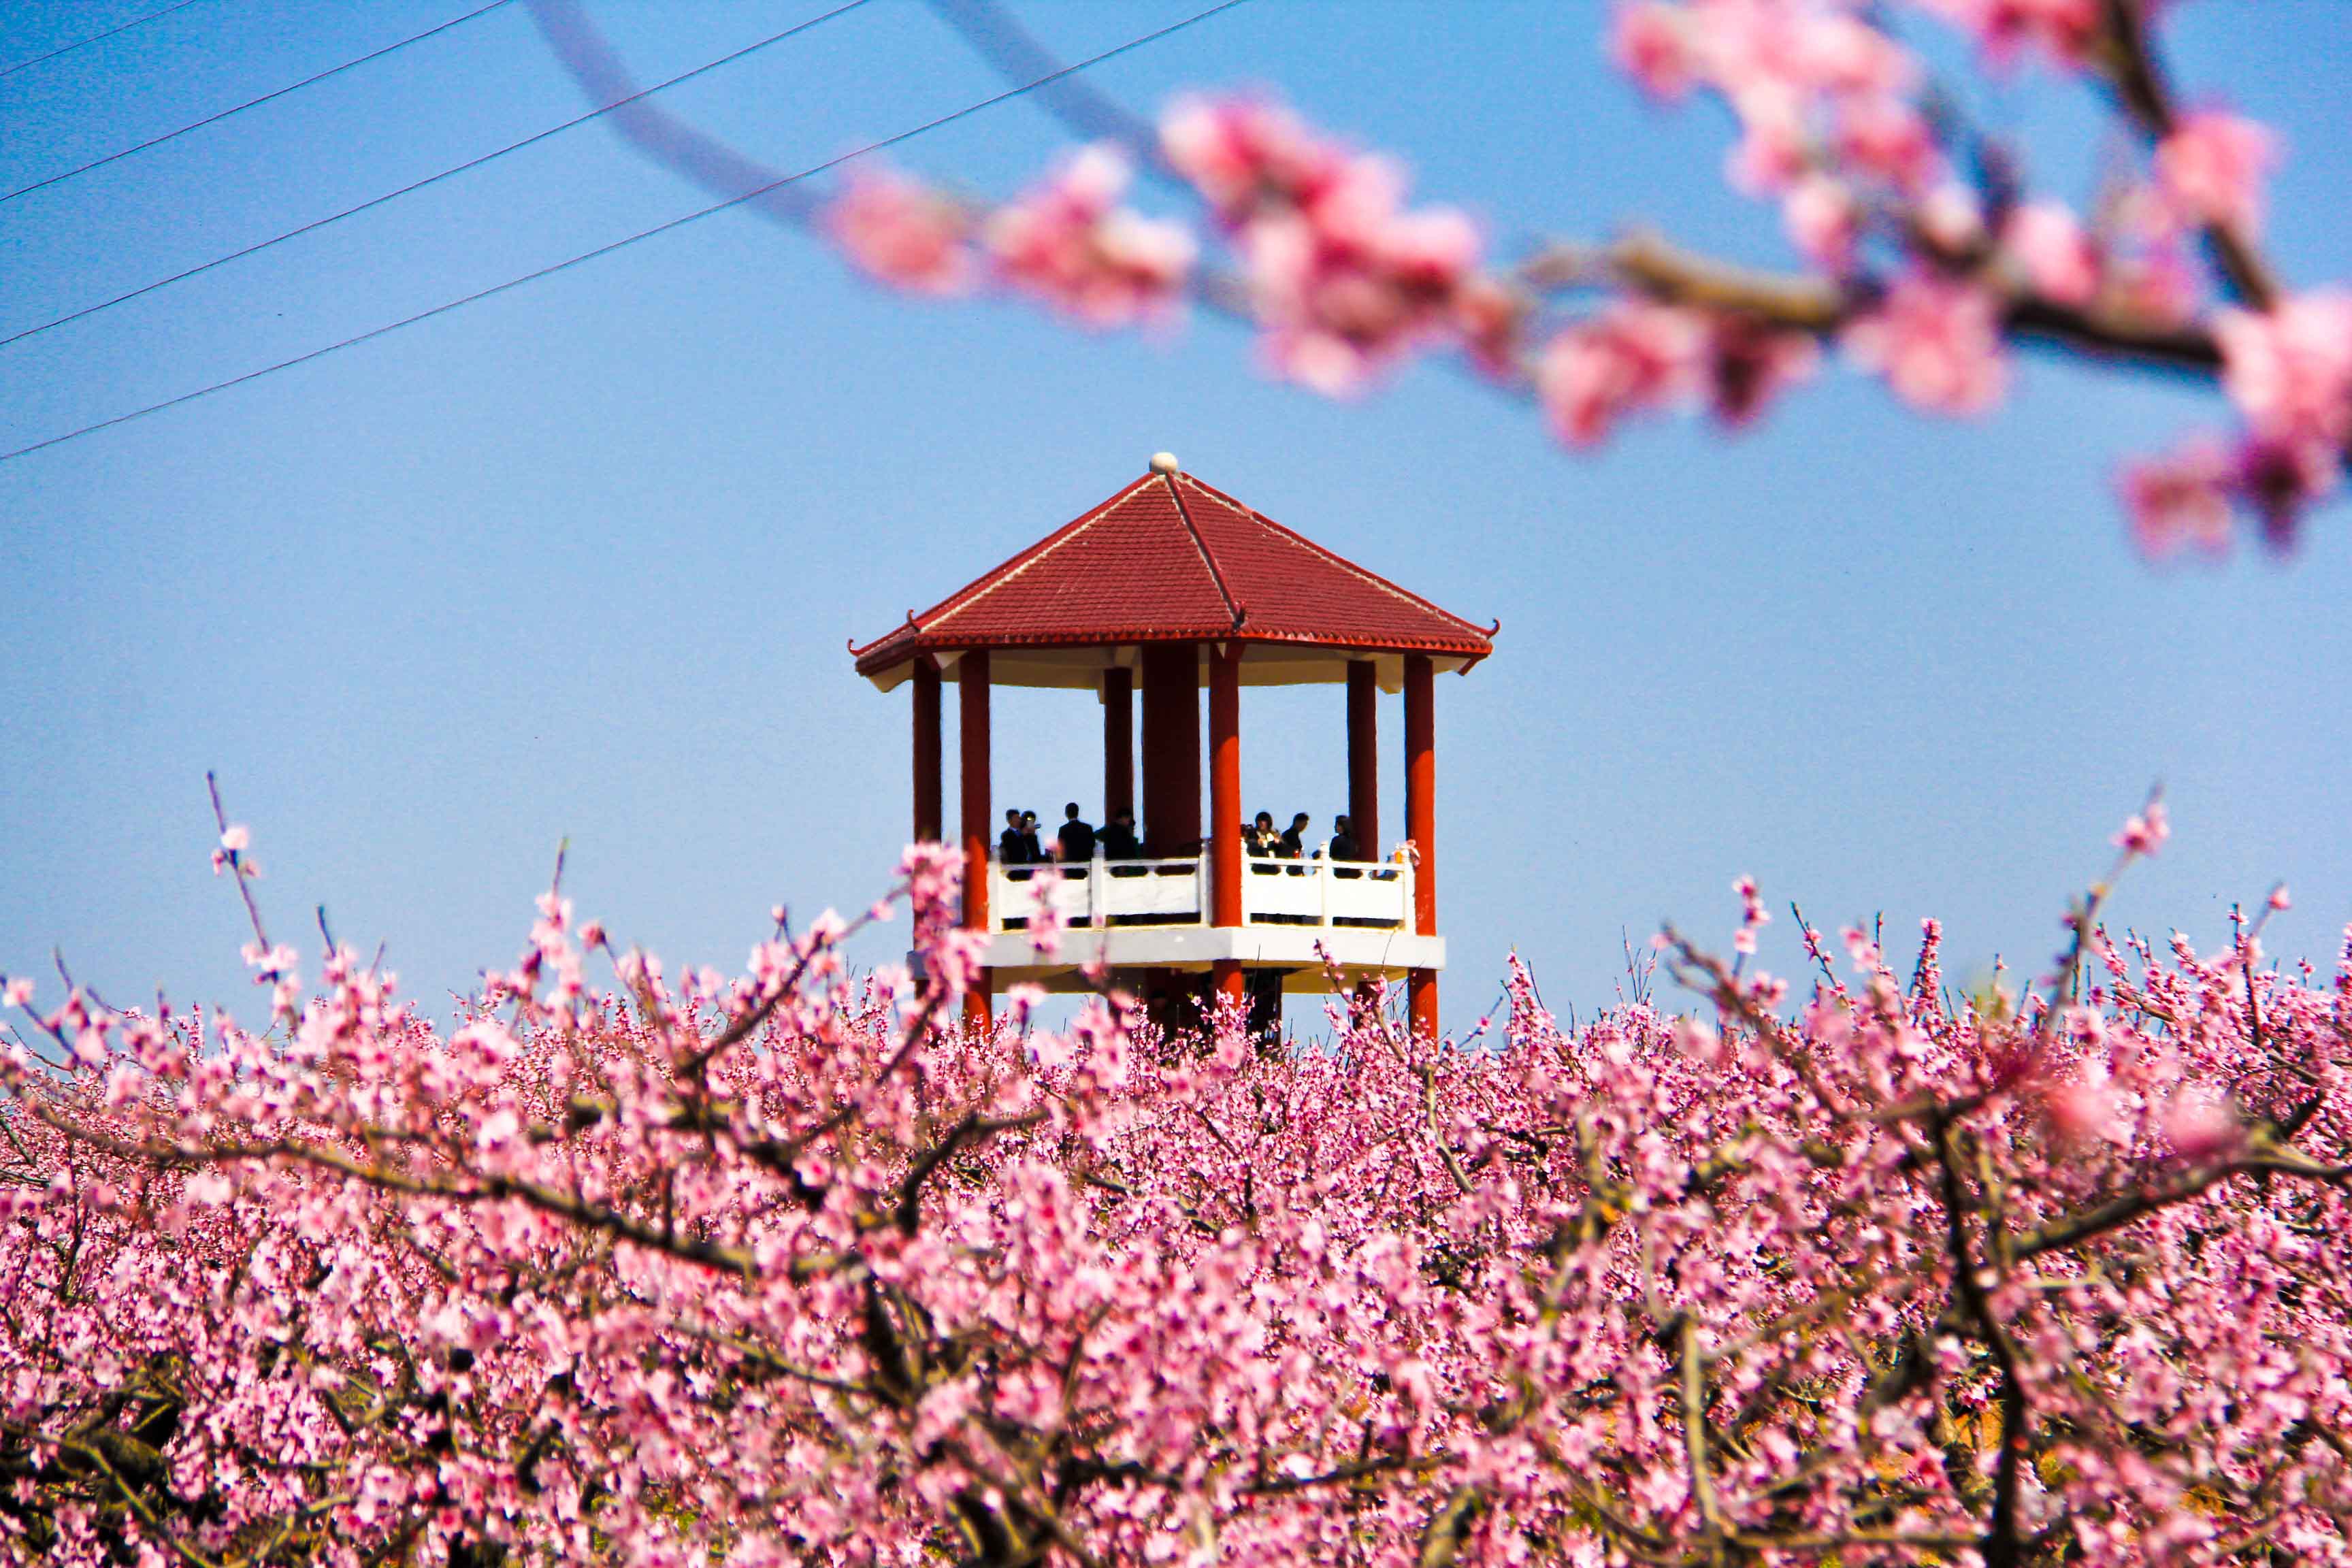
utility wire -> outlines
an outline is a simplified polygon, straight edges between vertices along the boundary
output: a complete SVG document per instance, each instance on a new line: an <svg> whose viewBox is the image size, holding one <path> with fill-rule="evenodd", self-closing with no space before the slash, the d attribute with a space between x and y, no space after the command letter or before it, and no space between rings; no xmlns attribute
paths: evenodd
<svg viewBox="0 0 2352 1568"><path fill-rule="evenodd" d="M0 348L92 315L351 217L486 164L613 112L646 98L737 61L867 4L869 0L848 0L835 8L716 59L498 149L291 229L103 300L0 338Z"/></svg>
<svg viewBox="0 0 2352 1568"><path fill-rule="evenodd" d="M164 400L0 453L3 464L79 437L156 414L335 353L565 271L753 200L781 187L792 185L863 156L908 142L1170 36L1244 4L1248 0L1221 0L1220 4L1050 73L740 194L579 254L429 309L282 361Z"/></svg>
<svg viewBox="0 0 2352 1568"><path fill-rule="evenodd" d="M492 0L455 18L290 84L76 167L0 194L0 204L67 181L283 97L443 33L509 4L513 0Z"/></svg>
<svg viewBox="0 0 2352 1568"><path fill-rule="evenodd" d="M0 68L1 79L134 28L196 3L196 0L177 0L176 4L171 5L110 29L63 46L38 56Z"/></svg>

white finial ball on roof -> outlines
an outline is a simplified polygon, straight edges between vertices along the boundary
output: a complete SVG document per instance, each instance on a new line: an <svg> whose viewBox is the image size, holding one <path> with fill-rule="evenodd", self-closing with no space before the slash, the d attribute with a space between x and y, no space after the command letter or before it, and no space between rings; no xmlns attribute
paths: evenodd
<svg viewBox="0 0 2352 1568"><path fill-rule="evenodd" d="M1153 472L1162 474L1173 474L1179 471L1180 466L1175 454L1166 451L1153 453L1150 460L1150 468Z"/></svg>

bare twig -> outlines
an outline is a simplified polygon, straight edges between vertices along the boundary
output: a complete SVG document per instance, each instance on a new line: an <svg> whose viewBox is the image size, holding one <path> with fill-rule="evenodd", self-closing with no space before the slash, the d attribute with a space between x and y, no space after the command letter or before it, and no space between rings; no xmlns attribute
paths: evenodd
<svg viewBox="0 0 2352 1568"><path fill-rule="evenodd" d="M243 850L228 848L224 843L223 851L247 910L257 942L265 955L272 948L266 932L260 910L249 887L249 871ZM207 769L205 779L218 830L225 837L230 829L215 773Z"/></svg>

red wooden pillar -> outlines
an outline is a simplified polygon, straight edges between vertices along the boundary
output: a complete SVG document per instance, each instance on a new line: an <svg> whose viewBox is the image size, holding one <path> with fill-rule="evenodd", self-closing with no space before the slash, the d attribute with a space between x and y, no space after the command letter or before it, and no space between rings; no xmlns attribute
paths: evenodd
<svg viewBox="0 0 2352 1568"><path fill-rule="evenodd" d="M1125 668L1111 667L1103 675L1104 791L1100 820L1107 825L1122 811L1134 809L1133 673Z"/></svg>
<svg viewBox="0 0 2352 1568"><path fill-rule="evenodd" d="M1148 851L1156 858L1197 854L1201 839L1201 748L1198 644L1187 643L1147 643L1142 646L1142 729L1144 824Z"/></svg>
<svg viewBox="0 0 2352 1568"><path fill-rule="evenodd" d="M1349 809L1350 827L1361 858L1369 861L1381 858L1378 792L1376 667L1370 659L1349 660L1347 670L1347 721L1349 776Z"/></svg>
<svg viewBox="0 0 2352 1568"><path fill-rule="evenodd" d="M1242 650L1237 643L1212 646L1209 687L1211 852L1213 927L1238 928L1244 924L1241 785L1239 668ZM1246 986L1239 961L1221 958L1213 966L1215 988L1227 998L1241 1001Z"/></svg>
<svg viewBox="0 0 2352 1568"><path fill-rule="evenodd" d="M1421 935L1437 934L1434 840L1433 668L1427 656L1408 655L1404 663L1405 795L1406 832L1417 847L1419 858L1414 874L1414 927ZM1414 1032L1434 1037L1438 1031L1437 973L1432 969L1414 968L1408 973L1409 1010Z"/></svg>
<svg viewBox="0 0 2352 1568"><path fill-rule="evenodd" d="M1351 659L1347 666L1346 702L1349 779L1349 811L1351 831L1360 858L1370 862L1381 858L1378 787L1378 693L1376 664L1370 659ZM1355 994L1359 1008L1371 1006L1376 995L1376 982L1369 978L1360 981Z"/></svg>
<svg viewBox="0 0 2352 1568"><path fill-rule="evenodd" d="M989 851L992 831L990 705L990 657L986 649L964 652L960 663L961 827L965 862L964 927L983 931L989 927ZM992 975L983 968L963 1001L967 1025L983 1031L991 1026Z"/></svg>
<svg viewBox="0 0 2352 1568"><path fill-rule="evenodd" d="M942 837L941 685L938 664L927 655L916 658L913 669L912 804L912 839L917 842L940 842Z"/></svg>

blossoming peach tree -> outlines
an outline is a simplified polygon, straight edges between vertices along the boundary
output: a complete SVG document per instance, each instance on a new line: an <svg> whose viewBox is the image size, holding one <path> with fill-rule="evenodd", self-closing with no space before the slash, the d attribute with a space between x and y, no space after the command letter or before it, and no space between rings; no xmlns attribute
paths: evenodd
<svg viewBox="0 0 2352 1568"><path fill-rule="evenodd" d="M2183 107L2158 50L2157 0L1624 0L1614 7L1612 47L1622 67L1654 99L1719 98L1740 128L1727 174L1742 194L1775 204L1803 269L1767 273L1701 257L1642 229L1607 244L1550 243L1496 258L1461 210L1412 204L1398 163L1344 145L1265 97L1185 96L1150 128L1068 77L1041 76L1036 84L1074 125L1100 134L1021 195L997 204L880 167L854 172L820 221L855 264L878 280L927 295L1007 290L1097 328L1176 315L1189 300L1253 321L1274 371L1328 394L1349 394L1417 354L1450 355L1500 387L1537 399L1562 441L1593 445L1630 416L1693 405L1742 426L1834 348L1918 409L1971 415L2001 400L2013 344L2043 344L2115 365L2219 381L2240 422L2127 465L2119 483L2139 543L2152 554L2225 549L2239 516L2284 548L2308 509L2337 487L2352 427L2352 292L2291 286L2263 257L2264 181L2279 153L2273 132L2219 106ZM1905 37L1947 24L1964 30L1995 74L2044 68L2106 96L2133 149L2080 204L2033 185L2021 151L1970 124ZM933 0L1017 79L1052 62L985 0ZM532 0L567 58L610 63L571 0ZM1145 216L1126 203L1139 165L1204 213L1205 224ZM675 138L646 133L642 144L690 168ZM610 68L582 77L604 99L625 79Z"/></svg>
<svg viewBox="0 0 2352 1568"><path fill-rule="evenodd" d="M1170 1037L1108 990L1062 1029L1037 1027L1024 997L991 1033L965 1032L950 1001L977 956L953 913L961 868L943 846L910 848L897 893L858 922L906 912L923 974L850 972L837 918L773 931L732 979L619 951L551 888L520 959L437 1028L350 948L328 945L315 988L262 924L248 835L226 822L216 864L247 900L268 1026L0 980L15 1015L0 1139L0 1536L11 1560L101 1564L607 1563L2340 1563L2352 1560L2352 1226L2345 1197L2352 960L2326 977L2263 959L2261 914L2213 955L2108 934L2093 889L2045 982L1957 997L1941 979L1932 923L1906 974L1869 932L1803 933L1818 972L1802 989L1751 968L1764 904L1750 882L1727 963L1669 932L1662 957L1698 1002L1679 1018L1637 998L1578 1028L1548 1016L1524 971L1469 1040L1409 1038L1378 998L1358 999L1315 1048L1251 1040L1234 1014ZM2126 825L2116 868L2163 839L2156 807Z"/></svg>

